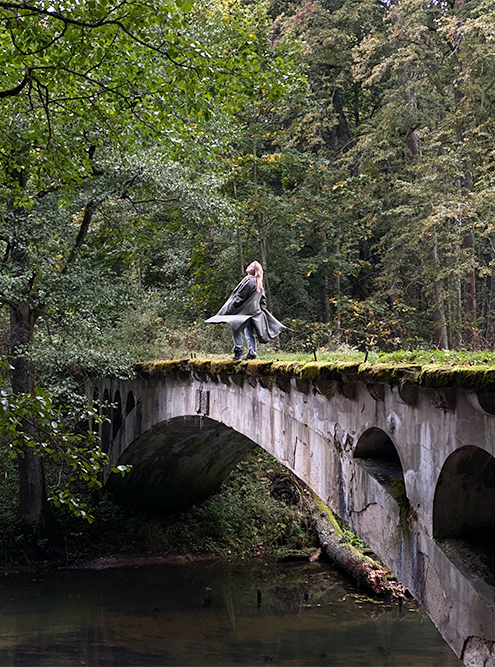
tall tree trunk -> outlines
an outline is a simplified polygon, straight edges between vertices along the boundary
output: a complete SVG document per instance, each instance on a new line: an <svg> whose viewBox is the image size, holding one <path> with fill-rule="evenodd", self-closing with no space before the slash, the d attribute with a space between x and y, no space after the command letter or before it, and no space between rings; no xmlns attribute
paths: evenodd
<svg viewBox="0 0 495 667"><path fill-rule="evenodd" d="M341 305L339 299L341 295L341 272L339 266L334 276L334 293L337 300L336 304L335 321L334 336L340 340L342 330L341 323ZM340 261L341 255L341 234L340 229L336 231L334 239L335 247L335 255Z"/></svg>
<svg viewBox="0 0 495 667"><path fill-rule="evenodd" d="M435 277L438 273L437 268L439 263L438 258L438 250L436 241L434 239L429 255L429 259L433 266L432 277L433 275L433 282L429 290L431 300L433 301L432 317L433 325L433 341L435 346L439 349L448 349L448 335L441 286ZM416 131L412 129L407 138L407 145L414 159L420 159L422 155L421 144L420 138ZM416 99L414 98L413 103L416 107Z"/></svg>
<svg viewBox="0 0 495 667"><path fill-rule="evenodd" d="M475 271L473 265L463 282L463 289L466 318L466 324L464 337L466 345L476 351L478 342L478 332L475 326L477 312L476 299ZM463 249L470 251L471 258L474 252L474 238L471 230L464 235L463 242Z"/></svg>
<svg viewBox="0 0 495 667"><path fill-rule="evenodd" d="M475 327L477 316L475 270L474 259L474 237L471 222L469 215L459 209L461 227L464 231L462 242L462 247L471 260L468 271L463 278L462 284L463 300L465 316L464 339L465 344L473 349L477 349L478 333ZM465 137L465 129L462 125L462 113L460 113L456 134L456 141L461 148L460 158L461 168L455 179L455 185L458 192L465 204L473 185L468 159L462 150ZM457 108L463 106L463 94L460 86L454 86L454 101ZM465 39L461 20L457 24L459 44ZM457 81L461 78L464 68L463 62L459 59L458 64ZM455 11L463 4L465 0L454 0L453 7Z"/></svg>
<svg viewBox="0 0 495 667"><path fill-rule="evenodd" d="M47 536L49 523L49 510L46 498L45 478L41 458L28 446L24 446L18 457L19 483L19 516L22 529L26 537L35 544L38 540ZM32 363L25 354L25 348L32 343L34 328L37 317L29 302L24 301L10 308L10 340L12 375L12 389L15 394L20 394L34 391L35 384ZM30 422L25 422L23 427L26 434L36 440L36 426Z"/></svg>
<svg viewBox="0 0 495 667"><path fill-rule="evenodd" d="M322 265L320 270L319 293L321 308L321 316L322 322L327 323L331 321L331 311L329 299L329 284L328 263L324 262ZM326 256L328 252L327 236L324 229L321 237L322 251Z"/></svg>
<svg viewBox="0 0 495 667"><path fill-rule="evenodd" d="M336 88L332 97L333 109L337 119L337 123L332 127L331 136L332 149L337 153L347 144L350 142L350 133L344 109L344 97L341 91L337 88Z"/></svg>
<svg viewBox="0 0 495 667"><path fill-rule="evenodd" d="M432 317L434 328L434 345L439 349L448 349L448 341L445 315L442 296L441 285L435 280L431 289L431 296L433 303ZM437 274L438 260L438 252L436 243L435 241L430 253L430 259L433 264L434 274Z"/></svg>
<svg viewBox="0 0 495 667"><path fill-rule="evenodd" d="M486 289L484 315L484 335L487 347L492 349L495 345L495 265L492 264L490 273L486 279ZM492 259L486 264L490 265Z"/></svg>
<svg viewBox="0 0 495 667"><path fill-rule="evenodd" d="M31 294L36 276L31 268L29 257L23 245L14 241L10 248L10 259L15 267L19 277L31 276L26 287L25 296L16 303L10 303L10 354L12 391L16 395L33 392L35 387L35 379L33 365L26 352L32 342L35 325L40 312L33 304ZM51 523L51 516L47 501L45 480L42 460L34 451L32 447L25 445L18 454L19 492L19 519L22 530L31 547L39 553L39 540L48 536ZM23 189L27 186L28 172L21 166L16 167L8 175ZM9 213L14 219L18 228L22 230L22 221L26 212L14 205ZM37 441L37 431L35 423L26 420L23 426L24 431L30 439ZM16 157L15 163L22 165L22 156L28 152L27 143ZM85 218L89 215L86 210Z"/></svg>
<svg viewBox="0 0 495 667"><path fill-rule="evenodd" d="M258 179L257 158L257 145L255 140L253 143L253 177L255 202L257 202L255 217L258 236L258 245L260 256L260 262L265 272L267 267L266 236L263 213L260 206L259 199ZM265 275L264 286L268 308L271 308L271 294L268 280Z"/></svg>
<svg viewBox="0 0 495 667"><path fill-rule="evenodd" d="M245 268L241 231L239 225L237 225L236 232L237 243L238 249L238 254L240 269L240 277L244 276ZM237 189L235 179L232 184L233 186L233 196L236 201L237 199Z"/></svg>

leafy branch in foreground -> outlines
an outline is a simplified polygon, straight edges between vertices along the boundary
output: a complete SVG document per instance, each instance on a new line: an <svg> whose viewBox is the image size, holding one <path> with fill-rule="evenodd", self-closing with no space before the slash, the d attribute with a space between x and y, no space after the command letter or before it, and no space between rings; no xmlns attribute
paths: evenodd
<svg viewBox="0 0 495 667"><path fill-rule="evenodd" d="M36 388L33 392L14 394L0 390L0 434L10 442L10 453L13 458L25 456L26 447L30 448L37 456L48 459L58 467L58 481L48 493L48 500L58 507L63 503L76 515L92 523L94 517L89 513L86 503L81 502L73 490L74 482L84 482L91 488L102 486L101 474L105 466L109 465L109 457L98 445L97 437L89 425L102 423L106 418L88 405L83 412L66 406L55 406L47 389ZM111 471L123 474L129 470L129 466L116 466Z"/></svg>

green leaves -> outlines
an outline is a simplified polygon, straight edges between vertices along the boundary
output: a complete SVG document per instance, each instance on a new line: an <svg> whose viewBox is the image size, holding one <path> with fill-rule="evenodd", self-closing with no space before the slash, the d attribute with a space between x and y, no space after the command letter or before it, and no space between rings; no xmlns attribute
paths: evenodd
<svg viewBox="0 0 495 667"><path fill-rule="evenodd" d="M91 522L92 517L84 503L80 503L73 490L74 483L81 481L92 487L100 488L103 469L109 463L108 456L100 448L90 423L97 424L106 419L90 406L84 406L84 410L77 410L75 406L55 405L49 392L44 389L38 388L31 392L14 395L1 389L0 396L0 436L9 443L12 457L23 456L27 448L31 448L40 457L49 461L60 469L59 479L63 478L66 480L62 487L55 486L50 492L48 498L58 507L62 504L66 505L74 514ZM129 471L129 466L117 466L114 471L123 475ZM82 423L86 423L86 428L81 428Z"/></svg>

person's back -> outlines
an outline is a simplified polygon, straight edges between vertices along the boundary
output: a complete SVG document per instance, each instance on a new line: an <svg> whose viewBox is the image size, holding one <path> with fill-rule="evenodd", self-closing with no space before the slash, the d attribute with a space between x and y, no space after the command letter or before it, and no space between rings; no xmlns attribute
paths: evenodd
<svg viewBox="0 0 495 667"><path fill-rule="evenodd" d="M273 315L266 310L266 300L263 285L263 268L259 262L254 261L246 269L247 276L238 284L222 307L216 315L206 320L207 323L225 322L231 325L234 344L234 360L242 359L243 345L242 334L244 333L248 346L248 352L245 359L255 359L257 351L257 337L260 342L267 342L285 328Z"/></svg>

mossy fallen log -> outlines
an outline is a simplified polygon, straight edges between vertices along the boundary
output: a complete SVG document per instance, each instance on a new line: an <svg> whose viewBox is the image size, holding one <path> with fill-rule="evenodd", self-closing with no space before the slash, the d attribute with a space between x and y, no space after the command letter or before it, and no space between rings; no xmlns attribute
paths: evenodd
<svg viewBox="0 0 495 667"><path fill-rule="evenodd" d="M328 556L337 567L349 575L361 586L375 595L391 598L397 600L404 600L407 596L405 587L395 579L391 577L391 573L379 563L362 553L348 541L330 509L313 493L313 515L316 529L323 552Z"/></svg>

